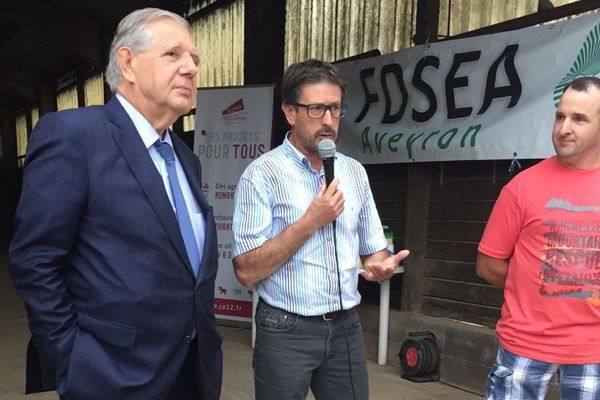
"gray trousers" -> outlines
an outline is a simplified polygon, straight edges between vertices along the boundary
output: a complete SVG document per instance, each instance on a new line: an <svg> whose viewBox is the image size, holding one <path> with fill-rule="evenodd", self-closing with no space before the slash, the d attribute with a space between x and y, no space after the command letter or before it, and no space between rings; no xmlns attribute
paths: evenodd
<svg viewBox="0 0 600 400"><path fill-rule="evenodd" d="M268 305L262 301L258 304L255 316L256 322L256 338L253 361L256 400L305 400L310 387L316 400L368 400L368 380L365 349L359 316L355 309L350 310L342 317L327 321L320 317L302 317ZM349 345L349 352L346 343L345 334Z"/></svg>

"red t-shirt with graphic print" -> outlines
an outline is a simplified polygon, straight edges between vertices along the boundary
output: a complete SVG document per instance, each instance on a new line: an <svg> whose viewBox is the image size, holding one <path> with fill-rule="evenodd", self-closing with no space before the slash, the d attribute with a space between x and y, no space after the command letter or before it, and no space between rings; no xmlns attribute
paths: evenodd
<svg viewBox="0 0 600 400"><path fill-rule="evenodd" d="M563 167L553 158L549 158L518 174L504 187L493 209L478 249L481 253L496 258L509 260L501 317L497 324L496 329L500 344L508 350L522 356L551 363L572 364L600 363L600 168L591 170L576 170Z"/></svg>

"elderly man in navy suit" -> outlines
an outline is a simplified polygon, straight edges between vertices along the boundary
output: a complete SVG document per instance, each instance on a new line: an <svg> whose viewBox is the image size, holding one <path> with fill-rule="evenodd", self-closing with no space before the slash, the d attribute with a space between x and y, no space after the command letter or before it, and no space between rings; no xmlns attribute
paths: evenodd
<svg viewBox="0 0 600 400"><path fill-rule="evenodd" d="M26 304L33 344L28 369L51 372L51 380L62 399L125 399L130 400L187 399L218 400L222 373L222 338L215 328L213 309L214 287L217 265L216 234L212 210L201 192L201 164L185 144L168 130L170 125L192 108L196 93L199 57L192 40L188 22L177 15L160 9L145 9L133 12L120 22L113 41L105 78L115 95L106 105L52 113L41 118L33 132L28 147L22 194L16 215L16 231L10 247L11 271L16 290ZM29 391L41 390L29 381Z"/></svg>

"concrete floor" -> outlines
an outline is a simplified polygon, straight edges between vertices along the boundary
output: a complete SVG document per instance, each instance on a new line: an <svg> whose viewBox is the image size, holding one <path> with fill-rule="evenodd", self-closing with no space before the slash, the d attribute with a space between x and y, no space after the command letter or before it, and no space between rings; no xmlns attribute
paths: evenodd
<svg viewBox="0 0 600 400"><path fill-rule="evenodd" d="M29 335L25 310L13 289L7 271L6 251L0 248L0 400L54 400L59 399L55 392L50 392L25 396L24 391L25 361L25 352ZM402 379L399 367L393 366L380 366L373 360L369 360L370 396L371 400L473 400L481 397L438 382L424 383L415 383ZM224 383L221 400L248 400L254 398L251 362L252 350L250 344L250 329L221 326L218 328L225 337L224 348Z"/></svg>

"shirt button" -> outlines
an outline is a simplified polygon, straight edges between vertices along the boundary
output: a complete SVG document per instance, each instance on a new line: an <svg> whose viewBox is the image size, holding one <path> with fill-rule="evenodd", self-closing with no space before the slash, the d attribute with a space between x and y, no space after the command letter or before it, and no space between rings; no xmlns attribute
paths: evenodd
<svg viewBox="0 0 600 400"><path fill-rule="evenodd" d="M192 341L192 340L191 336L185 336L184 341L186 344L190 344Z"/></svg>

